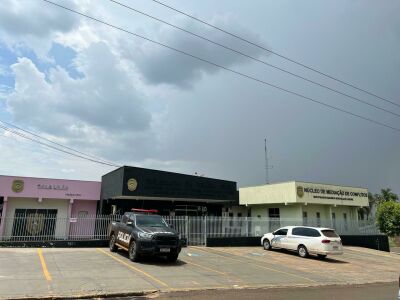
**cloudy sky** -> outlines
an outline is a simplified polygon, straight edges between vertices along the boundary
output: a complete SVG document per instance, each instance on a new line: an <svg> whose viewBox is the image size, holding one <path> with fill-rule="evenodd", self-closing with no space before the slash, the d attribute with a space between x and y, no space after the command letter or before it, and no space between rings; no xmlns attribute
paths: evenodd
<svg viewBox="0 0 400 300"><path fill-rule="evenodd" d="M264 138L268 140L271 182L298 180L368 187L373 193L386 186L400 193L400 133L327 108L171 51L144 40L84 18L39 0L2 0L0 12L0 120L12 123L62 144L121 165L131 165L207 176L237 181L240 187L265 183ZM272 50L316 68L400 104L400 34L400 2L387 0L384 4L376 1L193 1L162 1ZM221 65L400 129L400 117L375 109L288 75L172 28L106 0L85 0L67 1L53 0L63 5ZM0 174L96 180L114 168L97 164L48 149L19 137L0 131ZM212 29L148 0L119 0L137 9L257 58L351 95L400 115L400 107L388 103L320 76L267 52Z"/></svg>

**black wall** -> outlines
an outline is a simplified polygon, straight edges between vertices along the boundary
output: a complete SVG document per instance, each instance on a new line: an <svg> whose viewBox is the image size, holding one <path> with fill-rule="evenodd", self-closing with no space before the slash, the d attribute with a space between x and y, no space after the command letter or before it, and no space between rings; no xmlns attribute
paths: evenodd
<svg viewBox="0 0 400 300"><path fill-rule="evenodd" d="M343 245L350 246L357 246L362 247L379 250L383 251L390 252L389 241L389 240L388 236L384 235L340 235Z"/></svg>
<svg viewBox="0 0 400 300"><path fill-rule="evenodd" d="M203 177L175 173L155 170L132 167L124 167L124 174L123 195L131 196L136 195L154 197L187 198L226 200L238 200L238 194L236 186L236 182L222 180ZM135 178L138 183L137 189L134 191L129 191L126 182L131 178Z"/></svg>
<svg viewBox="0 0 400 300"><path fill-rule="evenodd" d="M129 167L125 166L107 174L102 177L102 190L101 199L107 199L118 196L138 196L155 197L178 198L206 199L225 200L233 200L238 202L238 194L236 182L189 175L175 173L134 167ZM138 184L135 191L129 191L127 185L128 179L135 178Z"/></svg>
<svg viewBox="0 0 400 300"><path fill-rule="evenodd" d="M384 251L390 252L388 236L384 235L340 235L343 245L348 246L355 246L362 247ZM227 237L225 238L207 238L207 246L210 247L239 246L261 246L261 237Z"/></svg>

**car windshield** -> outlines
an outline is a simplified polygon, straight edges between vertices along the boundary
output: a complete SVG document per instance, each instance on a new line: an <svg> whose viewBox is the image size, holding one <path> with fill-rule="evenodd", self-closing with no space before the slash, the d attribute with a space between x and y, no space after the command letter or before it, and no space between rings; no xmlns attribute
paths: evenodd
<svg viewBox="0 0 400 300"><path fill-rule="evenodd" d="M137 226L156 227L165 227L169 226L167 224L161 216L151 215L137 215L136 218L136 224Z"/></svg>
<svg viewBox="0 0 400 300"><path fill-rule="evenodd" d="M322 232L324 236L329 237L339 237L334 230L324 230L320 231Z"/></svg>

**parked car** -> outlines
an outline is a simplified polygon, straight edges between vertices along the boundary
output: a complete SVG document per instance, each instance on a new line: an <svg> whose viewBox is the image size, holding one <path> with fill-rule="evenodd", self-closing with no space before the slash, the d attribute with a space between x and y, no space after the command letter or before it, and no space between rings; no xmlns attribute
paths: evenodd
<svg viewBox="0 0 400 300"><path fill-rule="evenodd" d="M153 214L153 210L135 210L132 212L128 212L124 214L120 222L111 222L108 233L109 239L109 247L111 252L115 252L119 248L128 251L129 257L132 261L138 261L143 255L158 256L165 256L171 262L175 262L181 250L181 242L179 233L169 226L161 216Z"/></svg>
<svg viewBox="0 0 400 300"><path fill-rule="evenodd" d="M265 250L270 250L273 248L278 248L292 250L297 252L299 256L304 258L312 254L317 254L320 258L324 258L328 255L338 255L343 254L343 247L340 238L334 230L329 228L308 227L300 226L286 226L288 227L283 227L271 233L265 234L261 239L261 243Z"/></svg>

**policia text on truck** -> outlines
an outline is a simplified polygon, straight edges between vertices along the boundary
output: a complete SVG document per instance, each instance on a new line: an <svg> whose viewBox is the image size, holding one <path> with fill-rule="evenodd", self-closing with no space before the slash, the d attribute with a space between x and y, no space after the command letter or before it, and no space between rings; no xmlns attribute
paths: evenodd
<svg viewBox="0 0 400 300"><path fill-rule="evenodd" d="M173 229L169 226L161 216L152 214L155 210L133 210L133 212L128 212L124 214L120 222L111 222L109 229L109 243L110 251L115 252L119 247L129 252L129 258L133 261L138 261L142 255L161 256L166 256L170 262L175 262L181 250L181 244L180 235Z"/></svg>

